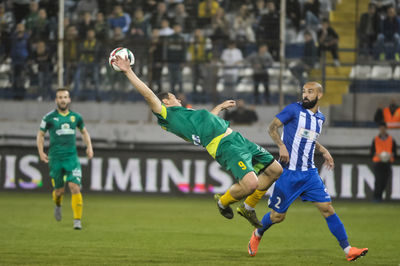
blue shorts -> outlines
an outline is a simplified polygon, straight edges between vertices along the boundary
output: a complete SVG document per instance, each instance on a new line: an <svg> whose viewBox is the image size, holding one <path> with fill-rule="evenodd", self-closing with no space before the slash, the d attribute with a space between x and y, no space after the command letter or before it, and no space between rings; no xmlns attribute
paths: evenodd
<svg viewBox="0 0 400 266"><path fill-rule="evenodd" d="M319 176L317 168L306 171L295 171L284 169L283 172L279 178L275 183L273 193L269 200L269 207L279 213L285 213L291 204L300 196L303 201L322 202L330 202L331 199L323 182L320 176Z"/></svg>

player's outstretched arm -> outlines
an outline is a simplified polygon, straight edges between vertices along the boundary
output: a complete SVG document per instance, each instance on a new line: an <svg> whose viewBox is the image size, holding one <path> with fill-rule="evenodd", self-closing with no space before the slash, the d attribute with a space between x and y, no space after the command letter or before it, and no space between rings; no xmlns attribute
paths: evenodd
<svg viewBox="0 0 400 266"><path fill-rule="evenodd" d="M283 124L279 119L275 117L271 123L270 123L268 128L268 132L272 139L279 148L279 160L284 163L288 163L289 161L289 154L287 149L284 143L282 142L278 129L283 126Z"/></svg>
<svg viewBox="0 0 400 266"><path fill-rule="evenodd" d="M84 143L85 143L86 147L86 153L88 158L91 159L93 156L94 155L92 146L91 139L90 135L86 128L83 128L81 131L82 138Z"/></svg>
<svg viewBox="0 0 400 266"><path fill-rule="evenodd" d="M323 157L325 160L324 164L329 168L327 169L333 169L334 167L334 162L333 158L328 150L322 145L318 142L316 140L316 150L322 153Z"/></svg>
<svg viewBox="0 0 400 266"><path fill-rule="evenodd" d="M135 73L131 69L129 60L126 58L124 59L119 56L117 56L114 62L114 64L118 66L124 73L129 80L130 82L138 91L144 98L153 112L159 114L162 110L162 106L161 102L158 98L148 86L137 77Z"/></svg>
<svg viewBox="0 0 400 266"><path fill-rule="evenodd" d="M216 115L217 115L223 110L236 106L236 102L233 100L227 100L222 103L214 107L210 112Z"/></svg>
<svg viewBox="0 0 400 266"><path fill-rule="evenodd" d="M36 143L37 141L37 147L40 159L42 161L46 163L48 163L48 157L46 153L44 151L44 140L45 132L41 130L39 130L37 134Z"/></svg>

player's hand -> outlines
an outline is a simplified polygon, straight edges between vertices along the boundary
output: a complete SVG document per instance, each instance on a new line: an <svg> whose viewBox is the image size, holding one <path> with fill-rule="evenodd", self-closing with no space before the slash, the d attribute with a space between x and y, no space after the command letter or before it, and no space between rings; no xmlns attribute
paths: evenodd
<svg viewBox="0 0 400 266"><path fill-rule="evenodd" d="M121 69L121 71L125 72L131 69L130 62L128 58L122 58L121 56L117 55L115 59L112 60L113 63Z"/></svg>
<svg viewBox="0 0 400 266"><path fill-rule="evenodd" d="M46 153L42 152L43 153L39 153L40 159L42 161L46 163L50 162L49 161L48 157Z"/></svg>
<svg viewBox="0 0 400 266"><path fill-rule="evenodd" d="M334 162L333 158L329 152L327 150L324 154L323 152L323 157L325 160L324 164L327 168L328 170L332 170L334 167Z"/></svg>
<svg viewBox="0 0 400 266"><path fill-rule="evenodd" d="M289 163L289 154L287 149L285 145L283 145L279 147L279 161L283 163Z"/></svg>
<svg viewBox="0 0 400 266"><path fill-rule="evenodd" d="M236 101L232 100L228 100L224 101L224 102L220 104L222 110L230 108L236 106Z"/></svg>
<svg viewBox="0 0 400 266"><path fill-rule="evenodd" d="M86 152L88 159L92 159L94 155L93 150L91 147L88 147L86 150Z"/></svg>

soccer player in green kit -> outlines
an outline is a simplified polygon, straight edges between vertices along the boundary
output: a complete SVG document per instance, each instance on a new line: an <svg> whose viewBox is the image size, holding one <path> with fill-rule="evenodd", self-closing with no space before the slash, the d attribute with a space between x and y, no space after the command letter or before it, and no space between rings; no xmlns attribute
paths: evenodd
<svg viewBox="0 0 400 266"><path fill-rule="evenodd" d="M191 109L182 107L181 102L172 93L162 93L156 96L150 88L138 78L131 68L128 60L118 57L112 62L120 68L132 84L145 99L152 111L156 116L159 124L163 129L197 145L201 145L206 148L209 154L226 170L230 170L237 181L224 195L214 195L220 213L226 218L233 219L233 211L229 205L247 196L244 204L237 208L238 213L244 217L253 225L257 227L263 226L255 215L254 207L274 181L278 179L282 171L281 165L274 159L272 155L263 148L246 139L239 133L229 128L229 123L217 116L220 111L235 106L235 101L229 100L217 105L212 111Z"/></svg>
<svg viewBox="0 0 400 266"><path fill-rule="evenodd" d="M71 193L71 204L74 218L73 227L79 231L82 227L81 222L83 201L80 190L82 174L79 160L76 148L76 129L80 130L84 142L87 148L86 153L90 160L93 156L93 152L90 135L86 129L82 118L80 114L70 110L69 107L71 100L68 89L62 88L57 90L55 100L57 108L43 117L37 136L37 145L38 151L41 161L49 164L50 175L54 189L53 192L53 200L55 204L54 215L56 220L60 221L62 217L61 212L61 205L64 192L65 182L67 182ZM44 151L44 137L47 131L49 131L50 140L49 157Z"/></svg>

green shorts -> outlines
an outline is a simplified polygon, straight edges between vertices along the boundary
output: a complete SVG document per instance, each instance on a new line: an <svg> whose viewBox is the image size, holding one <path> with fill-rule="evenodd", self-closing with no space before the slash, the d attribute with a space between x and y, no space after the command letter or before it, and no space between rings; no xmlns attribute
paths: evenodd
<svg viewBox="0 0 400 266"><path fill-rule="evenodd" d="M70 182L75 183L81 186L81 182L82 174L81 167L78 156L71 156L62 159L56 158L50 158L49 163L50 176L52 180L52 184L55 189L61 188L65 186L65 182Z"/></svg>
<svg viewBox="0 0 400 266"><path fill-rule="evenodd" d="M271 164L274 160L273 154L271 154L262 147L246 139L239 132L232 132L231 134L221 139L221 141L218 146L216 156L216 161L225 169L232 172L236 180L241 180L248 172L254 171L258 175L261 170L263 170Z"/></svg>

